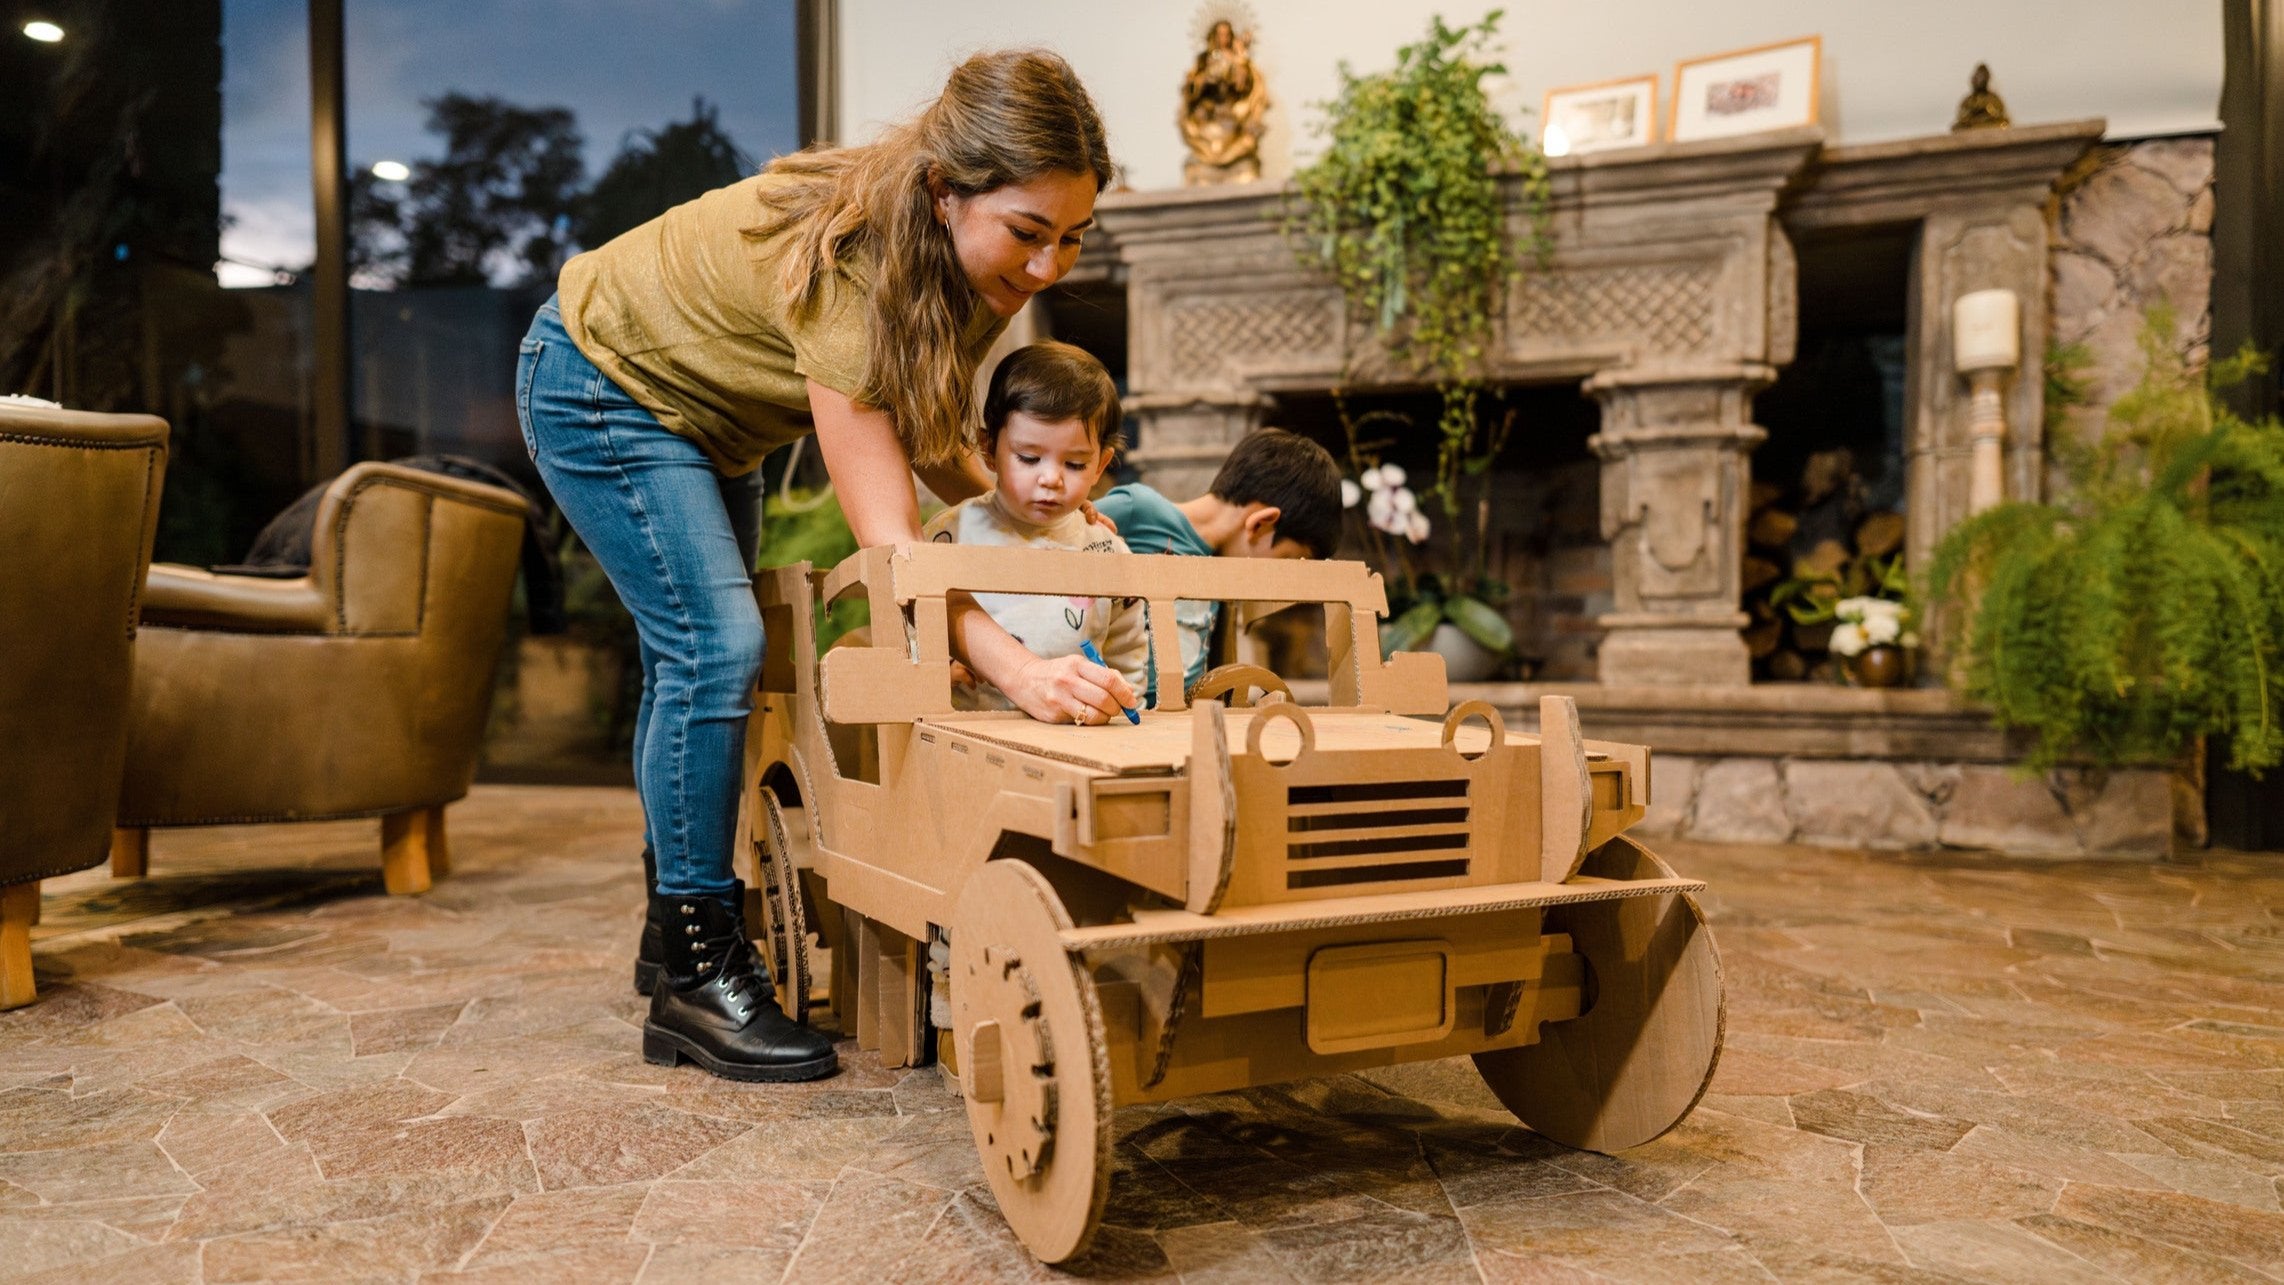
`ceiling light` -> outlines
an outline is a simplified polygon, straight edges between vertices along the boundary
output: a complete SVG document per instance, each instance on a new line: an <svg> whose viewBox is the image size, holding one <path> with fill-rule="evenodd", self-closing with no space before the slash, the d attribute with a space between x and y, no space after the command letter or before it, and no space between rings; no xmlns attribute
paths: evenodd
<svg viewBox="0 0 2284 1285"><path fill-rule="evenodd" d="M385 181L400 182L409 178L410 170L404 163L391 160L384 160L372 164L371 173L377 178Z"/></svg>
<svg viewBox="0 0 2284 1285"><path fill-rule="evenodd" d="M42 20L26 22L22 29L23 34L31 39L44 43L59 43L64 37L64 30L54 23Z"/></svg>

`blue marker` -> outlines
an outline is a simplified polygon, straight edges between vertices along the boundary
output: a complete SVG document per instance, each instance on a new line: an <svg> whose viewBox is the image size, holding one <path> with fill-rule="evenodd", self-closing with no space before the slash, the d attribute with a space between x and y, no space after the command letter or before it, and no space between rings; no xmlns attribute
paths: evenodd
<svg viewBox="0 0 2284 1285"><path fill-rule="evenodd" d="M1108 668L1107 663L1091 640L1081 640L1081 654L1091 662ZM1130 707L1121 707L1130 724L1138 725L1140 721L1138 710Z"/></svg>

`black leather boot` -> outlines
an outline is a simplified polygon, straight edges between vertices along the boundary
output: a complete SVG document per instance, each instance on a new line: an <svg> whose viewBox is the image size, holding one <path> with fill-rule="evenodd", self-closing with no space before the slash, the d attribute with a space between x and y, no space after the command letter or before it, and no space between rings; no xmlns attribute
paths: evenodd
<svg viewBox="0 0 2284 1285"><path fill-rule="evenodd" d="M643 1050L646 1062L670 1066L686 1059L717 1076L740 1081L793 1081L820 1078L837 1070L837 1055L827 1037L786 1017L773 1001L774 987L743 931L743 888L740 884L731 893L713 896L652 895L652 919L663 925L663 967L644 1029Z"/></svg>
<svg viewBox="0 0 2284 1285"><path fill-rule="evenodd" d="M656 894L657 879L655 853L647 843L641 854L645 872L646 914L644 927L639 941L637 958L634 968L634 987L638 994L651 995L655 987L664 959L661 911Z"/></svg>

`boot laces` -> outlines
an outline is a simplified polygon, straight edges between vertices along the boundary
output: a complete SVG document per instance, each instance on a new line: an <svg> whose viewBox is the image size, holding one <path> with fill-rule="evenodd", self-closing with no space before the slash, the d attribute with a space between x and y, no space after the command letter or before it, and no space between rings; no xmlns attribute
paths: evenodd
<svg viewBox="0 0 2284 1285"><path fill-rule="evenodd" d="M742 933L732 932L694 943L693 954L698 956L695 971L702 977L714 974L717 963L721 965L719 976L714 979L727 997L738 1004L738 1015L743 1019L752 1015L755 1001L764 997L765 978L753 959L751 946ZM735 965L742 958L746 966L741 968Z"/></svg>

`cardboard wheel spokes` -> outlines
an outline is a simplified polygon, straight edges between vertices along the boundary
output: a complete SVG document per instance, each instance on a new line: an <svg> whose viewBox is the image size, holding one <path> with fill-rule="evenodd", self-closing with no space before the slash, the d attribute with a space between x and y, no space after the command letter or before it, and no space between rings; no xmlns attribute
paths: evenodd
<svg viewBox="0 0 2284 1285"><path fill-rule="evenodd" d="M1099 1221L1107 1196L1110 1167L1111 1083L1102 1013L1094 983L1059 938L1071 921L1046 878L1022 860L991 861L968 880L951 929L953 1030L969 1121L994 1197L1017 1236L1043 1262L1062 1262L1084 1251Z"/></svg>
<svg viewBox="0 0 2284 1285"><path fill-rule="evenodd" d="M1268 669L1248 663L1232 663L1215 668L1204 675L1188 697L1195 704L1228 696L1231 707L1242 708L1254 705L1252 693L1257 690L1291 699L1291 689L1283 679Z"/></svg>
<svg viewBox="0 0 2284 1285"><path fill-rule="evenodd" d="M762 814L762 839L756 855L757 874L761 884L762 928L760 944L771 971L778 1005L792 1021L807 1021L812 984L807 913L800 875L795 864L784 811L774 789L763 785L758 792Z"/></svg>

